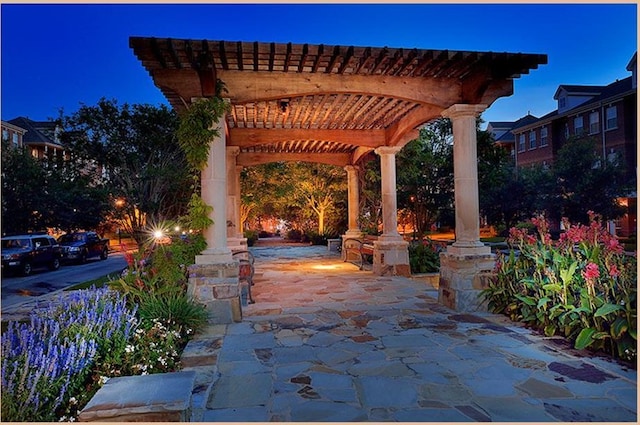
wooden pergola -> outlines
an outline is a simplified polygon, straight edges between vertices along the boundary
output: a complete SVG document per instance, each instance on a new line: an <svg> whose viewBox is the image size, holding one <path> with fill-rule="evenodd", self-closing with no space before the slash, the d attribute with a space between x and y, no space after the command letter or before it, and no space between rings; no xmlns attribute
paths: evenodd
<svg viewBox="0 0 640 425"><path fill-rule="evenodd" d="M451 255L484 255L485 250L479 239L475 121L478 115L498 98L513 94L515 79L547 62L547 55L400 48L180 39L131 36L129 46L176 111L187 109L194 100L215 95L216 81L223 81L231 108L220 128L224 130L220 141L212 143L209 170L203 174L203 197L217 210L214 227L207 235L209 260L201 259L203 263L220 261L213 258L230 251L227 246L239 246L242 235L226 228L224 223L238 223L240 195L237 170L241 167L276 161L309 161L346 167L349 184L349 236L359 236L357 172L364 157L373 151L380 156L382 177L383 233L376 244L374 271L379 274L408 274L408 260L405 243L397 232L395 172L395 153L418 135L419 127L438 117L447 116L453 121L456 206L456 243Z"/></svg>

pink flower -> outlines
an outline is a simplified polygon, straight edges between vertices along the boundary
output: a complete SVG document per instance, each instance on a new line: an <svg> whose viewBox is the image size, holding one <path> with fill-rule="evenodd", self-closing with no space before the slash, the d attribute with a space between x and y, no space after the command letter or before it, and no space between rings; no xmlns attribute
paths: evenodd
<svg viewBox="0 0 640 425"><path fill-rule="evenodd" d="M600 276L599 268L597 264L591 262L590 261L585 268L582 273L583 277L587 280L591 280L596 279Z"/></svg>
<svg viewBox="0 0 640 425"><path fill-rule="evenodd" d="M609 268L609 275L613 278L614 278L618 277L620 273L615 264L612 264Z"/></svg>

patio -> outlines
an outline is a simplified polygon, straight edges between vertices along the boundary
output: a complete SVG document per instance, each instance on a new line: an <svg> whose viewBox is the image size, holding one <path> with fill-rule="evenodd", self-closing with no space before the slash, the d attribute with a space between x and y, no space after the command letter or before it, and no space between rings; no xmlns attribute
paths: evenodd
<svg viewBox="0 0 640 425"><path fill-rule="evenodd" d="M340 259L339 255L322 246L287 245L252 247L257 267L253 293L256 303L243 308L243 322L213 325L189 344L183 358L186 369L198 372L192 408L192 421L401 421L438 422L507 421L616 422L637 420L637 372L620 364L572 350L562 339L545 338L496 314L460 314L437 303L437 291L423 283L399 276L376 276Z"/></svg>

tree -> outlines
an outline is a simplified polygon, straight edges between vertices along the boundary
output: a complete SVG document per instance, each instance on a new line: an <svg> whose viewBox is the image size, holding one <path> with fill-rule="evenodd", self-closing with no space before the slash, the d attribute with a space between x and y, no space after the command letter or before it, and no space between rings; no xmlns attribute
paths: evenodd
<svg viewBox="0 0 640 425"><path fill-rule="evenodd" d="M402 209L407 209L413 212L418 234L424 234L431 224L438 222L442 224L451 224L454 206L453 189L453 155L451 122L447 119L439 119L421 129L418 139L409 143L398 153L396 161L398 192L398 206Z"/></svg>
<svg viewBox="0 0 640 425"><path fill-rule="evenodd" d="M551 217L557 220L566 217L573 222L588 223L588 211L592 211L601 215L606 219L614 219L623 214L623 210L616 202L616 198L622 194L625 188L624 181L624 169L617 163L602 159L596 149L596 142L592 137L578 136L569 139L558 152L552 168L555 185L554 199L557 207L549 212Z"/></svg>
<svg viewBox="0 0 640 425"><path fill-rule="evenodd" d="M115 100L101 99L96 106L83 106L75 113L63 119L64 131L61 135L62 142L70 152L73 161L84 164L85 172L102 181L109 190L114 208L114 219L120 227L134 236L138 242L142 242L142 230L147 223L173 219L185 214L193 191L192 176L186 162L184 153L177 141L175 134L178 124L178 115L164 105L158 106L136 104L119 106Z"/></svg>
<svg viewBox="0 0 640 425"><path fill-rule="evenodd" d="M322 164L296 163L290 166L292 180L298 182L294 187L295 194L301 207L309 207L315 214L318 225L318 234L325 235L325 223L329 214L335 210L338 200L344 200L346 191L346 176L344 170L334 166Z"/></svg>
<svg viewBox="0 0 640 425"><path fill-rule="evenodd" d="M48 226L48 215L42 213L42 207L49 203L47 189L43 183L45 179L45 172L37 160L27 150L12 147L3 139L2 146L2 234L21 233L37 230L42 230Z"/></svg>

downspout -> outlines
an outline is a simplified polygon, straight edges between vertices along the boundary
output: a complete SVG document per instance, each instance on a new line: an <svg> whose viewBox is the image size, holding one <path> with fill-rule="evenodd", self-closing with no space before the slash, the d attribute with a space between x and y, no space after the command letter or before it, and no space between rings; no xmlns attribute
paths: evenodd
<svg viewBox="0 0 640 425"><path fill-rule="evenodd" d="M601 114L602 118L601 131L602 146L603 158L603 168L604 166L604 161L606 161L606 147L605 132L606 118L605 114L604 105L602 102L600 102L601 106Z"/></svg>

